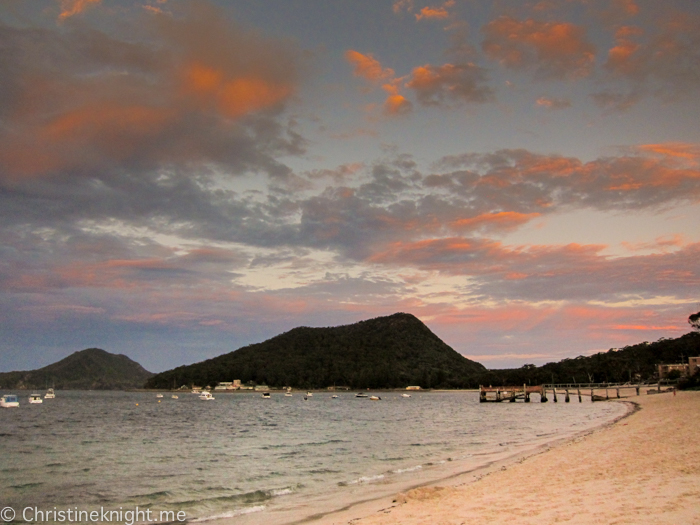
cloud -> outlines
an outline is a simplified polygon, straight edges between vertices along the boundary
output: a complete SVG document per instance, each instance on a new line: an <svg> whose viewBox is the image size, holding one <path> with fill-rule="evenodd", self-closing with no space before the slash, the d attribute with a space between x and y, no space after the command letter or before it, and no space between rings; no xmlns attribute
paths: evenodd
<svg viewBox="0 0 700 525"><path fill-rule="evenodd" d="M10 53L0 62L0 120L0 179L16 182L25 178L50 177L102 176L114 170L153 170L176 163L182 165L220 165L232 171L259 170L280 174L289 171L272 159L274 154L301 152L301 137L285 129L275 117L295 90L297 73L296 51L286 43L270 40L231 24L220 12L204 3L189 3L183 19L164 15L148 16L142 40L128 42L82 25L71 25L65 32L46 29L18 29L2 25L0 31Z"/></svg>
<svg viewBox="0 0 700 525"><path fill-rule="evenodd" d="M636 92L624 93L605 91L590 94L590 96L594 103L606 113L619 113L624 112L635 106L641 100L641 94Z"/></svg>
<svg viewBox="0 0 700 525"><path fill-rule="evenodd" d="M674 93L697 89L700 85L700 17L687 13L671 13L656 23L656 32L646 32L637 26L620 26L615 33L616 44L608 51L607 60L603 67L616 77L628 79L638 84L651 82L662 85L665 91L670 90Z"/></svg>
<svg viewBox="0 0 700 525"><path fill-rule="evenodd" d="M64 20L78 14L83 12L92 5L100 4L102 0L60 0L61 12L59 15L59 20Z"/></svg>
<svg viewBox="0 0 700 525"><path fill-rule="evenodd" d="M397 14L405 10L410 12L413 8L413 0L394 0L392 7L393 12Z"/></svg>
<svg viewBox="0 0 700 525"><path fill-rule="evenodd" d="M384 113L391 116L406 114L411 112L413 108L413 104L400 93L398 88L395 83L390 83L388 84L384 84L382 87L388 94L387 98L384 104Z"/></svg>
<svg viewBox="0 0 700 525"><path fill-rule="evenodd" d="M571 101L568 99L564 99L544 97L539 97L536 102L536 106L543 107L549 110L554 110L565 109L571 107Z"/></svg>
<svg viewBox="0 0 700 525"><path fill-rule="evenodd" d="M448 0L439 6L427 6L422 8L419 13L415 15L417 21L429 19L436 20L442 20L448 18L450 14L448 9L455 6L455 0Z"/></svg>
<svg viewBox="0 0 700 525"><path fill-rule="evenodd" d="M470 63L465 64L445 64L441 66L426 65L414 68L409 79L406 83L406 87L414 91L419 102L426 106L436 106L443 105L448 101L472 103L482 103L494 100L494 90L486 84L487 75L485 69Z"/></svg>
<svg viewBox="0 0 700 525"><path fill-rule="evenodd" d="M587 38L583 27L567 22L542 22L531 19L519 20L509 16L500 16L482 27L483 34L482 49L489 58L497 61L507 68L517 69L534 70L538 76L545 78L567 78L589 76L594 65L596 49Z"/></svg>
<svg viewBox="0 0 700 525"><path fill-rule="evenodd" d="M394 70L387 68L383 68L379 61L370 54L363 54L354 50L349 50L345 52L345 59L354 66L354 75L365 79L371 82L377 82L394 77Z"/></svg>

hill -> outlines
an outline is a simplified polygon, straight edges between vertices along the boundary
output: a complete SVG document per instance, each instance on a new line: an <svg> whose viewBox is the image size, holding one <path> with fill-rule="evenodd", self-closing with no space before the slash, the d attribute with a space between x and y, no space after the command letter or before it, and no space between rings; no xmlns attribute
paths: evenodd
<svg viewBox="0 0 700 525"><path fill-rule="evenodd" d="M653 343L645 342L587 356L582 356L540 366L528 365L515 369L489 370L479 378L481 384L504 385L541 384L546 383L623 382L640 380L653 380L657 373L657 365L661 363L688 363L688 357L700 355L700 332L690 332L678 338L672 339L663 338Z"/></svg>
<svg viewBox="0 0 700 525"><path fill-rule="evenodd" d="M471 361L455 351L441 340L413 315L398 313L390 316L377 318L343 326L323 328L298 327L264 342L247 346L226 354L198 363L180 367L154 375L146 383L146 388L169 388L175 385L214 385L219 382L237 379L278 387L289 386L297 388L321 388L333 385L345 385L355 388L396 388L411 385L452 388L466 387L485 369L481 364Z"/></svg>
<svg viewBox="0 0 700 525"><path fill-rule="evenodd" d="M76 352L57 362L37 370L0 373L0 387L7 389L44 389L48 386L52 386L57 389L99 389L103 390L137 388L142 387L144 382L153 374L144 369L141 365L124 355L116 355L97 348L92 348Z"/></svg>

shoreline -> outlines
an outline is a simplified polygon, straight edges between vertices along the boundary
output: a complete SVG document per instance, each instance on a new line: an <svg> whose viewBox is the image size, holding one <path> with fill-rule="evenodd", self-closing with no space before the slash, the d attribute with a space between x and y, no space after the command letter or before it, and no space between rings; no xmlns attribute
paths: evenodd
<svg viewBox="0 0 700 525"><path fill-rule="evenodd" d="M295 522L316 525L413 525L432 523L459 524L474 521L497 524L512 520L531 525L558 522L590 524L639 523L700 524L700 445L696 442L700 424L696 417L700 412L700 392L678 392L677 397L670 393L610 401L627 405L626 413L597 427L541 445L536 450L524 451L470 472L415 487L393 497L363 501L332 513Z"/></svg>
<svg viewBox="0 0 700 525"><path fill-rule="evenodd" d="M520 464L532 458L611 427L641 410L639 404L627 398L608 401L626 405L626 412L595 427L582 430L571 435L557 437L553 439L490 461L465 470L450 474L440 478L422 482L406 487L402 492L387 496L385 495L358 500L335 510L316 514L297 520L284 523L284 525L328 525L363 524L364 520L378 513L386 513L406 502L406 494L423 489L435 489L440 490L461 487L478 482L484 478L505 470L515 465Z"/></svg>

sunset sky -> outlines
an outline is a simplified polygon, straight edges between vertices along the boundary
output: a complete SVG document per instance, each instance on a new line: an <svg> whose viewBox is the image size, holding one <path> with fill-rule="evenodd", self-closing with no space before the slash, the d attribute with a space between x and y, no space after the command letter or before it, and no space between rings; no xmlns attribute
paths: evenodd
<svg viewBox="0 0 700 525"><path fill-rule="evenodd" d="M297 326L333 326L398 312L412 313L455 350L494 369L539 364L688 332L687 316L700 308L700 3L695 0L444 0L242 0L193 2L170 0L0 0L0 371L39 368L89 346L127 355L153 372L200 361L273 336Z"/></svg>

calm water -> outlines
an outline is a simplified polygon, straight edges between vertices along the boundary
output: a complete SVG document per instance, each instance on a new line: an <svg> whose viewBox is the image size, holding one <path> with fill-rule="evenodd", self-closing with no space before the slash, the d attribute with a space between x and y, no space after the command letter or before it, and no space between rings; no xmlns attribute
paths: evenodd
<svg viewBox="0 0 700 525"><path fill-rule="evenodd" d="M407 487L466 471L547 441L580 432L623 414L624 406L613 403L528 403L478 404L478 394L471 392L414 392L409 400L396 393L381 393L382 402L354 398L354 393L340 393L338 400L321 391L305 402L301 392L289 398L277 393L267 400L256 394L216 394L216 401L200 401L196 395L182 392L176 401L167 394L159 401L154 393L58 391L56 399L29 406L26 393L21 393L20 409L0 409L0 506L27 507L133 508L184 511L191 522L225 518L234 523L283 523L321 512L326 512L368 497L394 493Z"/></svg>

